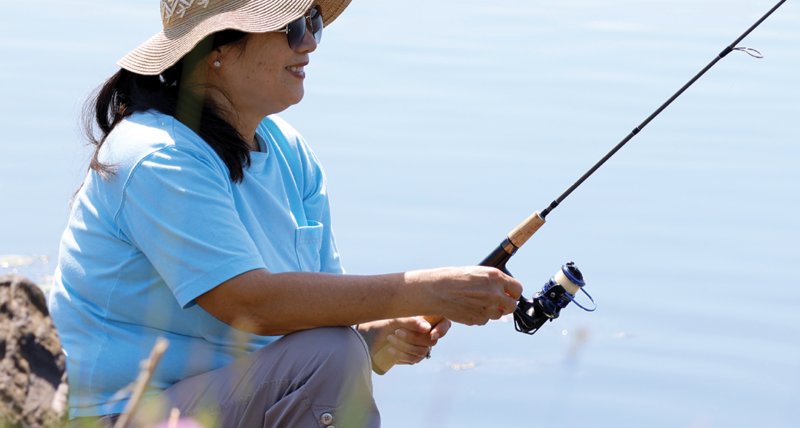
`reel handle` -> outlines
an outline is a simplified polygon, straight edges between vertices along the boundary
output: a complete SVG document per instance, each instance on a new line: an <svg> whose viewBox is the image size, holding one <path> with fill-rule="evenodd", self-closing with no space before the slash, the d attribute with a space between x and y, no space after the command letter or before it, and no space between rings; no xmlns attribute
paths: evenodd
<svg viewBox="0 0 800 428"><path fill-rule="evenodd" d="M388 343L372 356L372 365L373 371L379 375L383 375L391 369L395 365L396 361L388 351L392 344ZM435 316L424 316L423 318L433 327L443 320L443 317Z"/></svg>

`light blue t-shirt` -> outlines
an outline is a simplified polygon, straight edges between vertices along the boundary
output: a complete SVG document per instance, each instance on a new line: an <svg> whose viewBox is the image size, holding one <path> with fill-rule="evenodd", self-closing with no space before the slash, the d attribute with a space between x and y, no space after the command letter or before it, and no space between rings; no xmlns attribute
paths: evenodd
<svg viewBox="0 0 800 428"><path fill-rule="evenodd" d="M242 183L232 183L225 163L198 135L170 116L151 112L134 114L114 128L100 151L99 160L116 167L116 174L106 180L92 170L74 200L67 229L63 234L54 285L48 303L67 355L70 389L70 417L90 416L122 412L131 392L123 390L137 378L142 360L146 359L159 335L171 342L151 381L152 395L184 378L222 367L276 339L239 332L205 312L194 299L229 279L250 270L265 268L272 272L305 271L343 273L330 224L330 214L324 174L317 159L300 135L281 119L270 115L256 130L262 152L251 152L251 164Z"/></svg>

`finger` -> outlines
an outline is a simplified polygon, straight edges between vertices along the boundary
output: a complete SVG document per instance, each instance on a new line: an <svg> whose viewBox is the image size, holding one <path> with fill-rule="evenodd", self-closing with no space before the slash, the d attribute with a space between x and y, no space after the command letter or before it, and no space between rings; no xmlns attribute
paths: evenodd
<svg viewBox="0 0 800 428"><path fill-rule="evenodd" d="M413 364L422 360L427 354L429 350L429 346L419 346L413 345L398 339L395 336L391 335L387 337L392 346L389 350L390 354L400 363Z"/></svg>
<svg viewBox="0 0 800 428"><path fill-rule="evenodd" d="M507 295L511 297L515 300L518 300L521 296L523 289L521 283L515 279L511 277L506 277L509 279L504 284L504 290Z"/></svg>
<svg viewBox="0 0 800 428"><path fill-rule="evenodd" d="M396 360L396 364L401 365L411 365L416 364L422 361L425 357L419 357L404 353L393 348L389 348L389 352L392 357Z"/></svg>
<svg viewBox="0 0 800 428"><path fill-rule="evenodd" d="M438 341L438 339L445 336L451 327L451 321L445 318L441 321L432 329L430 337L433 342Z"/></svg>
<svg viewBox="0 0 800 428"><path fill-rule="evenodd" d="M410 331L415 331L423 333L429 332L432 327L423 317L411 317L407 318L399 318L393 320L392 325L396 330L401 328Z"/></svg>
<svg viewBox="0 0 800 428"><path fill-rule="evenodd" d="M432 326L428 321L421 317L420 317L416 319L417 323L417 331L424 333L430 332L432 328Z"/></svg>
<svg viewBox="0 0 800 428"><path fill-rule="evenodd" d="M500 309L503 315L506 315L514 312L517 306L517 300L515 300L507 296L503 299L503 303L501 304L499 309Z"/></svg>
<svg viewBox="0 0 800 428"><path fill-rule="evenodd" d="M492 307L489 309L489 313L488 318L493 320L497 320L501 318L504 314L504 310L502 308L498 307Z"/></svg>
<svg viewBox="0 0 800 428"><path fill-rule="evenodd" d="M399 329L395 331L394 335L401 340L408 343L413 345L425 347L432 346L436 344L437 340L432 338L432 334L428 332L423 333L410 331L402 329Z"/></svg>

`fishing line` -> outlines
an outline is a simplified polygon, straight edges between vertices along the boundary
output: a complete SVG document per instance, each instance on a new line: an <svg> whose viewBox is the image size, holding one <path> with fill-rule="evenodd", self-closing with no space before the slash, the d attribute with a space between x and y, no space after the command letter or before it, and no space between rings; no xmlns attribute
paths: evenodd
<svg viewBox="0 0 800 428"><path fill-rule="evenodd" d="M733 51L737 49L737 45L765 20L787 0L782 0L718 55L705 67L663 104L639 125L635 128L605 156L599 161L566 191L540 213L541 218L545 219L548 214L553 210L590 176L601 166L629 141L635 136L657 116L719 61Z"/></svg>
<svg viewBox="0 0 800 428"><path fill-rule="evenodd" d="M726 94L730 92L733 87L739 85L739 84L745 76L742 76L742 74L749 74L752 69L752 62L749 62L737 79L731 83L729 87L725 91ZM764 55L759 51L753 48L745 47L738 47L733 50L746 53L752 57L758 59L763 59Z"/></svg>
<svg viewBox="0 0 800 428"><path fill-rule="evenodd" d="M478 265L493 267L511 276L505 265L516 252L545 222L546 217L590 176L627 143L719 61L733 51L740 51L756 57L762 55L757 50L745 47L739 47L738 44L787 1L781 0L771 9L732 43L723 49L715 58L640 124L636 127L619 143L563 193L541 212L535 212L508 234L505 240ZM594 304L593 298L583 289L586 284L582 273L573 262L567 262L530 300L521 295L514 313L515 327L518 331L528 334L534 334L547 322L558 318L560 311L572 302L586 311L594 311L596 306L589 308L577 302L574 297L581 291ZM391 345L387 345L373 356L373 370L379 374L383 374L393 366L395 361L388 351ZM443 319L435 316L424 317L433 326Z"/></svg>
<svg viewBox="0 0 800 428"><path fill-rule="evenodd" d="M756 58L763 57L756 49L737 46L746 37L779 8L787 0L781 0L733 42L722 50L715 58L632 131L563 193L541 212L537 211L513 230L501 244L479 264L483 266L492 266L510 275L506 267L508 261L516 252L545 222L546 217L589 177L651 122L656 117L698 80L719 61L733 51L740 51ZM536 293L532 299L520 298L514 314L516 330L533 335L545 322L554 320L559 316L559 312L571 302L578 291L582 291L590 300L595 303L584 289L585 283L581 271L570 261L546 283L540 292ZM587 311L593 311L596 307L590 309L578 304L578 306Z"/></svg>

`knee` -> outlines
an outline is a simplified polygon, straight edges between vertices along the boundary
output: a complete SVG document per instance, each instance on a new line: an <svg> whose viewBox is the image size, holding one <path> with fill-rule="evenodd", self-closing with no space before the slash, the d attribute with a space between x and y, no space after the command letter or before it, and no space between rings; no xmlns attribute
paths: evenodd
<svg viewBox="0 0 800 428"><path fill-rule="evenodd" d="M286 336L281 340L286 340L288 345L296 349L303 349L306 355L322 364L333 365L343 368L358 369L365 367L370 370L371 362L367 346L357 331L350 327L323 327L314 329L296 332Z"/></svg>
<svg viewBox="0 0 800 428"><path fill-rule="evenodd" d="M292 355L298 358L291 363L301 366L299 377L303 379L303 388L309 397L312 409L318 421L325 412L335 416L337 426L380 426L380 417L372 395L371 370L371 360L366 345L358 332L349 327L327 327L292 333L282 338L286 347L292 349Z"/></svg>

